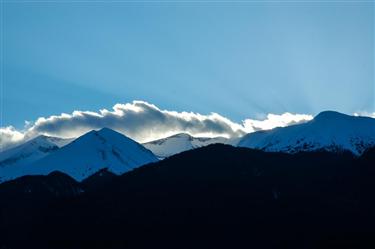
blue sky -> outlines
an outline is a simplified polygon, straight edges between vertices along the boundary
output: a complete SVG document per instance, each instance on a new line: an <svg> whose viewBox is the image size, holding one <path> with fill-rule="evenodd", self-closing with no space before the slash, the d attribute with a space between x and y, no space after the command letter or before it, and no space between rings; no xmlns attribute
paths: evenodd
<svg viewBox="0 0 375 249"><path fill-rule="evenodd" d="M23 127L25 121L76 110L87 110L96 111L103 108L110 108L117 103L127 103L133 100L144 100L163 109L204 113L216 112L235 121L251 117L261 117L269 112L278 114L286 112L313 114L329 109L349 113L361 111L375 112L374 55L374 2L290 2L286 3L266 2L236 2L154 2L107 2L94 3L86 2L23 2L9 1L2 4L3 86L2 108L3 112L2 126L12 125L18 128Z"/></svg>

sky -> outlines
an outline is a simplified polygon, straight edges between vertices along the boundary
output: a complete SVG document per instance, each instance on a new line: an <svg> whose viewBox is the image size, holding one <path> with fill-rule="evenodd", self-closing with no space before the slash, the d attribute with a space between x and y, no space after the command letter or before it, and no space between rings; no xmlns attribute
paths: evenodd
<svg viewBox="0 0 375 249"><path fill-rule="evenodd" d="M375 113L375 97L374 2L366 1L189 1L35 1L6 0L1 3L1 127L21 132L39 119L67 113L72 116L74 111L90 111L98 114L102 110L116 111L113 107L119 104L136 105L134 100L140 100L159 109L180 113L186 112L209 116L212 112L242 127L246 120L267 120L269 115L281 115L288 113L306 115L315 115L324 110L333 110L345 113ZM255 130L251 127L243 130ZM199 134L208 132L204 129Z"/></svg>

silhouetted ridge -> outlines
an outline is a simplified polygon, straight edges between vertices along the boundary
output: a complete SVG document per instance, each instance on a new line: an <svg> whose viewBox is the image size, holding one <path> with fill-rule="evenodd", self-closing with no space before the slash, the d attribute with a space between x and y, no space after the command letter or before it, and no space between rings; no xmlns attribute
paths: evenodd
<svg viewBox="0 0 375 249"><path fill-rule="evenodd" d="M27 195L19 195L18 189L24 190L29 184L23 180L15 185L11 182L0 185L0 198L4 203L0 208L0 213L3 219L0 223L0 248L94 248L265 248L269 249L332 248L374 248L373 231L375 203L373 196L375 189L375 161L367 156L372 150L358 158L351 155L317 151L289 154L276 152L272 153L245 148L238 148L226 145L216 144L182 153L158 162L146 165L119 176L113 175L105 170L101 170L80 184L68 177L65 185L59 183L65 177L57 173L46 176L25 177L24 179L34 179L44 191L31 192ZM77 186L79 195L51 195L50 186Z"/></svg>
<svg viewBox="0 0 375 249"><path fill-rule="evenodd" d="M369 148L363 153L362 158L369 160L371 160L375 161L375 146L370 148Z"/></svg>
<svg viewBox="0 0 375 249"><path fill-rule="evenodd" d="M90 176L82 181L81 184L85 190L93 191L106 185L111 183L113 181L118 178L118 176L111 172L106 168L100 170L96 173Z"/></svg>
<svg viewBox="0 0 375 249"><path fill-rule="evenodd" d="M36 197L42 195L47 198L48 197L75 196L80 194L82 190L79 183L77 182L71 177L63 173L55 171L45 176L40 175L38 176L24 176L8 182L2 183L0 189L0 196L5 193L12 193L13 197L11 198L18 198L22 196ZM7 201L6 199L2 199L3 201Z"/></svg>

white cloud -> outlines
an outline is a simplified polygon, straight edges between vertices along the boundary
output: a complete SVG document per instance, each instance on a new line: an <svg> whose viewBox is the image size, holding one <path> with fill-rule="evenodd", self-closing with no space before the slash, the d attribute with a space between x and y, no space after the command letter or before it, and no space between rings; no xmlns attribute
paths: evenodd
<svg viewBox="0 0 375 249"><path fill-rule="evenodd" d="M268 114L266 119L262 120L259 120L247 119L243 121L244 125L244 126L248 132L250 132L258 130L267 130L272 129L278 127L284 127L289 125L296 124L308 121L314 118L312 117L314 116L303 114L297 114L285 113L280 115L272 114Z"/></svg>
<svg viewBox="0 0 375 249"><path fill-rule="evenodd" d="M18 131L13 127L11 126L7 126L9 127L0 127L0 151L2 151L10 146L15 145L23 141L24 139L24 135L22 132Z"/></svg>
<svg viewBox="0 0 375 249"><path fill-rule="evenodd" d="M75 111L69 115L65 113L48 117L40 117L34 123L28 122L24 131L18 131L11 127L1 128L1 142L4 143L4 147L8 147L23 140L31 138L41 134L52 136L65 137L77 137L91 130L106 127L116 130L140 142L144 142L169 136L177 133L184 132L188 133L194 136L206 136L211 137L215 136L236 137L258 130L271 129L275 127L288 125L307 121L313 118L309 115L285 113L280 115L268 114L266 119L262 120L246 119L240 124L232 121L216 113L206 115L190 112L179 112L160 109L154 105L143 101L133 101L132 103L120 104L114 105L113 110L109 110L103 109L97 112L87 111Z"/></svg>
<svg viewBox="0 0 375 249"><path fill-rule="evenodd" d="M375 112L371 113L372 112L357 112L353 114L355 115L353 116L359 116L370 117L375 118Z"/></svg>

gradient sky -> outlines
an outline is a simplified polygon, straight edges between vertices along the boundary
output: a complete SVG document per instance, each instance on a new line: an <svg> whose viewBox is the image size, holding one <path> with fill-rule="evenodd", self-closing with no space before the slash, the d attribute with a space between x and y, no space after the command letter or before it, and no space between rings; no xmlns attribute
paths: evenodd
<svg viewBox="0 0 375 249"><path fill-rule="evenodd" d="M3 111L2 126L22 127L25 120L34 120L39 117L77 110L96 110L135 100L144 100L166 109L204 113L217 112L236 121L251 117L260 117L265 114L286 112L314 114L329 109L347 113L362 111L375 112L374 49L374 3L368 2L263 2L154 2L99 2L26 2L8 1L2 4L2 47Z"/></svg>

